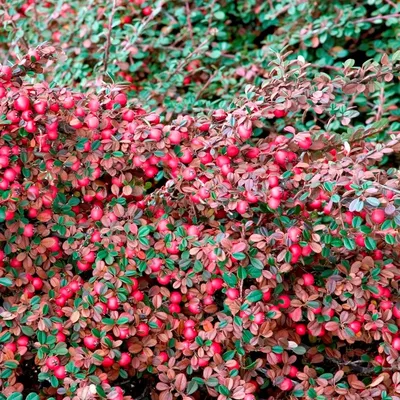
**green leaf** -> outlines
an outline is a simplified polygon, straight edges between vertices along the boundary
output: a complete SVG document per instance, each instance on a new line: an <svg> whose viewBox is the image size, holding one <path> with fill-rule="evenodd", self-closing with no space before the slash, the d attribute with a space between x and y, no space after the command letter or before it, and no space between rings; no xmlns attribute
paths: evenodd
<svg viewBox="0 0 400 400"><path fill-rule="evenodd" d="M214 13L214 17L219 20L223 21L225 18L226 17L224 12L222 11L218 11Z"/></svg>
<svg viewBox="0 0 400 400"><path fill-rule="evenodd" d="M355 250L356 248L355 241L353 239L347 238L343 238L343 243L346 249L351 250Z"/></svg>
<svg viewBox="0 0 400 400"><path fill-rule="evenodd" d="M240 266L238 269L238 278L242 280L245 279L246 279L247 275L247 271L246 271L245 267Z"/></svg>
<svg viewBox="0 0 400 400"><path fill-rule="evenodd" d="M117 321L116 323L119 325L121 325L125 324L129 322L129 318L127 317L120 317Z"/></svg>
<svg viewBox="0 0 400 400"><path fill-rule="evenodd" d="M20 393L14 392L16 393L12 393L9 397L8 395L7 400L21 400L23 399L23 395Z"/></svg>
<svg viewBox="0 0 400 400"><path fill-rule="evenodd" d="M372 197L369 197L365 199L367 203L368 203L372 206L375 207L379 207L380 205L380 200L376 198Z"/></svg>
<svg viewBox="0 0 400 400"><path fill-rule="evenodd" d="M42 345L46 343L46 336L45 332L41 331L40 331L38 332L37 333L37 337L40 344Z"/></svg>
<svg viewBox="0 0 400 400"><path fill-rule="evenodd" d="M2 277L1 279L0 277L0 286L11 287L13 282L12 281L11 279L6 277Z"/></svg>
<svg viewBox="0 0 400 400"><path fill-rule="evenodd" d="M283 347L279 346L274 346L273 345L272 350L275 354L282 354L284 351Z"/></svg>
<svg viewBox="0 0 400 400"><path fill-rule="evenodd" d="M10 361L5 361L4 364L5 367L10 369L14 369L18 368L18 364L19 365L17 361L13 360L8 360Z"/></svg>
<svg viewBox="0 0 400 400"><path fill-rule="evenodd" d="M35 332L34 331L31 327L27 326L21 326L21 329L24 334L28 336L33 336Z"/></svg>
<svg viewBox="0 0 400 400"><path fill-rule="evenodd" d="M101 397L106 398L107 396L104 390L101 385L96 385L96 389L97 395L98 393Z"/></svg>
<svg viewBox="0 0 400 400"><path fill-rule="evenodd" d="M358 198L355 198L350 204L349 209L351 212L358 211L356 212L360 212L363 210L364 206L364 202Z"/></svg>
<svg viewBox="0 0 400 400"><path fill-rule="evenodd" d="M195 340L198 345L201 346L205 343L204 342L203 339L199 336L197 336Z"/></svg>
<svg viewBox="0 0 400 400"><path fill-rule="evenodd" d="M242 322L243 322L241 317L238 315L236 315L233 320L234 324L240 327L241 325L242 327Z"/></svg>
<svg viewBox="0 0 400 400"><path fill-rule="evenodd" d="M197 382L193 380L192 380L188 383L187 388L187 394L190 395L194 393L198 390L199 386Z"/></svg>
<svg viewBox="0 0 400 400"><path fill-rule="evenodd" d="M352 223L353 228L359 228L361 226L362 222L363 221L361 217L357 216L353 218Z"/></svg>
<svg viewBox="0 0 400 400"><path fill-rule="evenodd" d="M50 382L52 387L57 388L59 386L59 382L57 378L55 376L51 376L50 378Z"/></svg>
<svg viewBox="0 0 400 400"><path fill-rule="evenodd" d="M79 205L81 201L80 200L79 198L75 197L71 197L68 202L68 205L72 207L75 206Z"/></svg>
<svg viewBox="0 0 400 400"><path fill-rule="evenodd" d="M264 269L264 265L263 264L259 259L255 258L250 258L250 262L253 267L257 269L262 270Z"/></svg>
<svg viewBox="0 0 400 400"><path fill-rule="evenodd" d="M145 237L149 234L151 230L149 226L145 225L146 226L141 226L138 231L138 237L141 238Z"/></svg>
<svg viewBox="0 0 400 400"><path fill-rule="evenodd" d="M296 346L298 347L293 348L293 352L298 355L302 355L306 353L308 351L305 348L301 346Z"/></svg>
<svg viewBox="0 0 400 400"><path fill-rule="evenodd" d="M317 397L317 391L316 393L315 389L311 388L307 391L308 396L311 398L312 398L312 399Z"/></svg>
<svg viewBox="0 0 400 400"><path fill-rule="evenodd" d="M26 398L26 400L38 400L40 399L38 395L39 394L34 393L30 393Z"/></svg>
<svg viewBox="0 0 400 400"><path fill-rule="evenodd" d="M214 387L218 386L219 382L217 378L213 377L210 377L205 383L206 385L210 387Z"/></svg>
<svg viewBox="0 0 400 400"><path fill-rule="evenodd" d="M237 277L233 274L229 274L225 272L223 275L223 280L231 287L235 287L237 283Z"/></svg>
<svg viewBox="0 0 400 400"><path fill-rule="evenodd" d="M256 279L262 276L262 270L256 268L251 265L250 265L248 266L247 267L247 272L249 277Z"/></svg>
<svg viewBox="0 0 400 400"><path fill-rule="evenodd" d="M332 182L324 182L323 185L326 191L331 192L333 191L334 185Z"/></svg>
<svg viewBox="0 0 400 400"><path fill-rule="evenodd" d="M236 353L236 350L231 350L226 352L225 352L222 357L225 362L233 359Z"/></svg>
<svg viewBox="0 0 400 400"><path fill-rule="evenodd" d="M244 253L238 252L240 253L233 253L232 256L234 259L239 260L237 261L243 260L247 257L246 256Z"/></svg>
<svg viewBox="0 0 400 400"><path fill-rule="evenodd" d="M254 336L253 335L250 331L246 329L247 330L243 330L242 337L244 342L246 343L250 343L251 339L253 339Z"/></svg>
<svg viewBox="0 0 400 400"><path fill-rule="evenodd" d="M203 267L202 263L198 260L196 260L194 264L193 271L197 273L198 273L203 271Z"/></svg>
<svg viewBox="0 0 400 400"><path fill-rule="evenodd" d="M376 249L377 245L376 246L376 241L370 237L366 237L365 240L365 246L368 250L372 250L371 251Z"/></svg>
<svg viewBox="0 0 400 400"><path fill-rule="evenodd" d="M376 287L372 286L367 286L367 289L373 293L375 294L379 294L379 291Z"/></svg>
<svg viewBox="0 0 400 400"><path fill-rule="evenodd" d="M0 336L0 343L4 343L8 342L11 338L11 333L7 331L8 332L6 332Z"/></svg>
<svg viewBox="0 0 400 400"><path fill-rule="evenodd" d="M260 290L254 290L248 294L246 299L250 302L256 302L261 300L263 296L263 292Z"/></svg>
<svg viewBox="0 0 400 400"><path fill-rule="evenodd" d="M227 387L223 385L219 385L217 388L217 391L223 395L227 397L230 395L230 391Z"/></svg>
<svg viewBox="0 0 400 400"><path fill-rule="evenodd" d="M395 237L389 234L386 234L385 237L385 242L389 244L390 245L394 245L396 242Z"/></svg>
<svg viewBox="0 0 400 400"><path fill-rule="evenodd" d="M396 333L398 332L398 327L396 325L392 324L388 324L387 326L390 332L395 334Z"/></svg>

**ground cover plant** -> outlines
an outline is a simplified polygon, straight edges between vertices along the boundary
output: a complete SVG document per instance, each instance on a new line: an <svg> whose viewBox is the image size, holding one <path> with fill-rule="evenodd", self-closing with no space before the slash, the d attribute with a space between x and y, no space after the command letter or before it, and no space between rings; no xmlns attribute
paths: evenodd
<svg viewBox="0 0 400 400"><path fill-rule="evenodd" d="M72 47L51 43L32 46L31 29L43 19L42 8L65 10L63 2L3 4L3 15L18 15L13 23L4 19L5 29L26 23L26 54L19 38L2 40L9 60L0 66L0 398L5 399L208 399L400 399L400 337L399 262L400 189L398 159L400 148L398 97L400 54L394 47L373 49L372 42L396 31L393 2L368 2L358 16L368 28L372 22L394 28L369 31L371 42L359 41L363 31L354 32L353 40L333 32L324 40L343 41L345 52L354 52L352 40L374 59L339 61L340 57L327 58L322 71L313 60L326 50L321 41L270 52L251 78L220 86L188 84L183 93L169 77L165 82L166 91L154 97L117 82L118 42L109 47L96 62L74 56ZM92 2L86 7L108 25L117 16L119 31L126 6L146 26L161 16L211 8L212 3L110 3ZM255 9L278 12L278 28L292 26L294 45L300 23L308 30L306 12L302 19L285 2L279 8L248 2ZM153 85L162 74L163 58L156 58L169 49L152 41L147 74L135 76L143 87ZM72 2L64 19L46 22L56 30L72 30L81 12ZM235 3L225 2L208 17L211 25L215 19L233 36L227 16ZM265 28L255 21L261 13L251 14L242 8L243 27L256 25L257 38ZM208 96L221 96L222 103L204 99L202 112L180 106ZM73 75L82 63L89 65L84 80ZM185 67L196 56L184 53L176 56ZM262 44L255 39L248 54L261 53ZM197 41L196 20L188 27L187 34ZM232 62L232 70L241 67L246 50ZM299 1L296 11L310 10L311 4ZM320 4L321 18L332 8ZM208 75L212 63L201 57Z"/></svg>
<svg viewBox="0 0 400 400"><path fill-rule="evenodd" d="M331 75L349 58L355 59L358 66L368 59L379 61L383 53L391 54L400 49L399 6L390 0L348 1L315 1L293 0L269 1L253 0L197 1L91 0L84 6L80 0L66 2L55 0L40 2L32 0L5 1L0 9L0 45L3 49L0 60L4 64L7 59L15 61L26 52L28 47L47 41L62 48L68 58L53 65L47 76L49 81L81 89L100 84L102 80L125 83L129 96L154 109L160 107L170 115L190 111L201 112L227 106L235 94L242 92L245 85L251 83L260 85L269 63L274 57L268 49L279 51L286 46L294 52L292 58L302 55L311 64L308 71L320 70ZM398 98L398 94L386 87L385 96Z"/></svg>

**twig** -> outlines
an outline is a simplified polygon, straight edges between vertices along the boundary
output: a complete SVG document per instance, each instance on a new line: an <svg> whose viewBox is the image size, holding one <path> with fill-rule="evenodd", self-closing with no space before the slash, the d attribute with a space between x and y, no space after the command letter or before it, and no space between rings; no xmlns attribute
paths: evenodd
<svg viewBox="0 0 400 400"><path fill-rule="evenodd" d="M222 52L220 55L220 57L222 57L230 59L235 59L236 57L236 56L232 54L224 53ZM211 56L211 52L206 52L205 55L210 57Z"/></svg>
<svg viewBox="0 0 400 400"><path fill-rule="evenodd" d="M188 63L191 58L199 53L203 47L204 46L210 41L210 38L206 38L206 40L205 40L196 47L193 52L192 52L184 59L179 63L175 70L169 72L167 76L163 81L168 81L171 77L173 75L177 73Z"/></svg>
<svg viewBox="0 0 400 400"><path fill-rule="evenodd" d="M210 31L213 19L212 17L214 14L213 12L216 1L217 0L213 0L210 5L210 9L208 22L207 33L211 32Z"/></svg>
<svg viewBox="0 0 400 400"><path fill-rule="evenodd" d="M275 14L271 15L269 19L271 20L276 18L287 11L291 8L301 4L304 3L305 3L309 0L298 0L293 3L287 5L283 7L278 11ZM271 6L271 3L270 4Z"/></svg>
<svg viewBox="0 0 400 400"><path fill-rule="evenodd" d="M377 112L375 117L375 121L379 121L381 119L383 112L384 103L385 99L385 91L384 93L385 86L383 83L381 86L378 102L378 107Z"/></svg>
<svg viewBox="0 0 400 400"><path fill-rule="evenodd" d="M185 0L185 5L187 17L187 21L189 33L192 43L193 48L195 47L195 43L193 33L193 29L191 21L190 12L190 8L188 0Z"/></svg>
<svg viewBox="0 0 400 400"><path fill-rule="evenodd" d="M331 69L337 71L343 71L343 68L334 66L326 65L322 65L311 63L308 64L316 68L323 69Z"/></svg>
<svg viewBox="0 0 400 400"><path fill-rule="evenodd" d="M389 186L381 184L378 182L372 182L376 185L384 189L386 189L398 194L400 194L400 190L398 190ZM364 182L369 182L371 181L365 180L361 180Z"/></svg>
<svg viewBox="0 0 400 400"><path fill-rule="evenodd" d="M127 50L128 47L136 43L141 34L145 29L148 24L160 13L165 2L165 0L161 0L155 8L153 9L152 14L147 17L147 18L143 19L143 21L138 27L133 38L124 45L123 51Z"/></svg>
<svg viewBox="0 0 400 400"><path fill-rule="evenodd" d="M399 66L392 68L392 71L388 71L372 74L365 77L358 81L356 81L354 82L361 83L368 81L372 79L379 78L389 73L399 72L400 70L400 66Z"/></svg>
<svg viewBox="0 0 400 400"><path fill-rule="evenodd" d="M208 87L212 82L215 77L218 73L218 71L217 71L212 74L207 81L203 86L198 92L196 96L195 101L197 101Z"/></svg>
<svg viewBox="0 0 400 400"><path fill-rule="evenodd" d="M394 13L396 14L383 15L379 15L374 17L366 18L361 19L354 21L354 25L355 24L366 22L372 22L376 20L383 19L388 20L386 19L394 18L398 18L400 17L400 13Z"/></svg>
<svg viewBox="0 0 400 400"><path fill-rule="evenodd" d="M108 65L110 48L111 44L111 40L112 24L116 6L116 0L113 0L113 3L111 12L109 17L107 38L104 56L103 62L104 68L104 74L106 74Z"/></svg>
<svg viewBox="0 0 400 400"><path fill-rule="evenodd" d="M384 0L385 2L395 8L397 8L396 4L394 3L390 0Z"/></svg>

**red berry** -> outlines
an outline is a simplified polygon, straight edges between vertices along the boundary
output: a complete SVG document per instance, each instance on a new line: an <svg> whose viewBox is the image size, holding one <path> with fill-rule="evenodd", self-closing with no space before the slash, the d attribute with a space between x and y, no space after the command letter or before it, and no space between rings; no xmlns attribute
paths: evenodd
<svg viewBox="0 0 400 400"><path fill-rule="evenodd" d="M140 323L137 327L137 331L136 335L140 337L144 337L148 335L149 333L149 326L145 323Z"/></svg>
<svg viewBox="0 0 400 400"><path fill-rule="evenodd" d="M385 213L383 209L375 209L371 214L371 219L374 224L382 224L385 220Z"/></svg>
<svg viewBox="0 0 400 400"><path fill-rule="evenodd" d="M172 292L170 297L170 301L173 303L180 303L182 300L182 295L178 292Z"/></svg>
<svg viewBox="0 0 400 400"><path fill-rule="evenodd" d="M392 340L392 346L395 350L400 351L400 337L397 337Z"/></svg>
<svg viewBox="0 0 400 400"><path fill-rule="evenodd" d="M298 227L290 227L288 231L288 236L291 241L295 243L296 243L300 240L302 232Z"/></svg>
<svg viewBox="0 0 400 400"><path fill-rule="evenodd" d="M284 378L284 379L280 385L279 386L281 390L285 391L289 391L293 389L294 385L292 381L288 378Z"/></svg>
<svg viewBox="0 0 400 400"><path fill-rule="evenodd" d="M26 336L23 335L21 336L17 339L17 342L18 346L27 347L29 342L29 338Z"/></svg>
<svg viewBox="0 0 400 400"><path fill-rule="evenodd" d="M360 332L361 330L361 323L358 321L354 321L349 324L350 329L356 334Z"/></svg>
<svg viewBox="0 0 400 400"><path fill-rule="evenodd" d="M215 342L213 342L210 347L210 348L213 352L213 353L217 354L221 354L222 352L222 347L219 343Z"/></svg>
<svg viewBox="0 0 400 400"><path fill-rule="evenodd" d="M14 102L13 106L16 111L26 111L30 109L30 101L28 97L23 95L20 95Z"/></svg>
<svg viewBox="0 0 400 400"><path fill-rule="evenodd" d="M129 353L122 353L119 362L118 362L121 367L126 367L130 365L132 359Z"/></svg>
<svg viewBox="0 0 400 400"><path fill-rule="evenodd" d="M46 361L46 365L50 370L54 370L55 369L60 365L60 361L58 357L56 356L50 356Z"/></svg>
<svg viewBox="0 0 400 400"><path fill-rule="evenodd" d="M152 12L152 8L149 6L148 6L144 8L143 7L142 14L145 16L149 16Z"/></svg>
<svg viewBox="0 0 400 400"><path fill-rule="evenodd" d="M119 301L117 297L113 296L107 300L107 306L110 310L114 311L118 309L119 307Z"/></svg>
<svg viewBox="0 0 400 400"><path fill-rule="evenodd" d="M91 217L94 221L98 221L102 219L103 215L103 210L99 207L94 207L91 211Z"/></svg>
<svg viewBox="0 0 400 400"><path fill-rule="evenodd" d="M303 277L304 285L305 286L312 286L314 284L315 280L313 275L309 273L305 273L307 274L303 274L302 279Z"/></svg>
<svg viewBox="0 0 400 400"><path fill-rule="evenodd" d="M285 309L289 307L291 302L289 296L285 295L280 295L278 298L278 306L279 308L283 308Z"/></svg>
<svg viewBox="0 0 400 400"><path fill-rule="evenodd" d="M229 300L234 300L238 299L240 294L238 289L233 288L229 288L228 290L227 288L226 294Z"/></svg>
<svg viewBox="0 0 400 400"><path fill-rule="evenodd" d="M54 376L57 378L62 380L63 379L66 377L66 373L65 366L58 366L54 371Z"/></svg>
<svg viewBox="0 0 400 400"><path fill-rule="evenodd" d="M106 368L110 367L114 364L114 360L111 358L107 356L105 357L104 358L102 362L102 366L106 367Z"/></svg>
<svg viewBox="0 0 400 400"><path fill-rule="evenodd" d="M277 118L281 118L286 116L287 114L288 113L284 110L274 110L274 116Z"/></svg>
<svg viewBox="0 0 400 400"><path fill-rule="evenodd" d="M32 284L34 287L36 291L37 291L41 290L43 286L43 282L41 278L35 277L37 278L33 278L32 283Z"/></svg>
<svg viewBox="0 0 400 400"><path fill-rule="evenodd" d="M87 348L91 350L95 350L98 347L99 343L98 339L93 336L85 336L83 340L84 344Z"/></svg>

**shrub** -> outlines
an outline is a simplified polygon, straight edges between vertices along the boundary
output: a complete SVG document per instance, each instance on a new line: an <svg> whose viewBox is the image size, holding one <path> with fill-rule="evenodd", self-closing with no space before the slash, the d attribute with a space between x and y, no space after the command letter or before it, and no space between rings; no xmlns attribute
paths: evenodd
<svg viewBox="0 0 400 400"><path fill-rule="evenodd" d="M3 398L126 399L149 396L160 399L212 397L238 399L293 397L308 399L374 398L399 399L399 337L400 305L398 301L399 182L393 156L399 151L399 133L390 130L396 119L369 118L374 92L397 73L399 53L356 69L349 64L333 78L321 73L309 80L308 66L301 57L290 62L284 54L271 64L261 87L251 86L227 110L217 109L202 117L180 115L170 123L163 121L159 114L128 104L126 95L116 85L107 85L99 94L86 94L28 79L57 56L53 46L38 46L12 68L2 66L0 72L0 170L1 174L0 241L1 245L0 286L2 301L0 309L0 381ZM353 99L365 99L358 113Z"/></svg>
<svg viewBox="0 0 400 400"><path fill-rule="evenodd" d="M42 2L15 0L4 5L5 15L0 26L0 42L4 42L5 59L16 59L25 53L27 45L33 47L47 40L60 46L68 57L64 62L55 64L47 78L61 85L75 85L82 90L97 84L103 78L108 81L126 82L129 96L152 108L161 107L169 114L225 108L235 93L240 93L246 84L260 85L270 61L276 58L268 49L272 48L279 52L286 47L294 52L293 59L301 54L310 64L309 72L317 69L333 75L347 58L353 58L357 66L369 59L379 61L383 53L391 54L400 49L398 11L392 1L373 0L368 2L283 0L279 1L234 0L216 1L157 1L153 2L120 0L112 1L93 0L85 7L80 0L63 2L52 0ZM398 81L394 89L386 85L385 96L391 97L394 105L398 100ZM113 31L108 37L110 25ZM109 16L113 13L111 25Z"/></svg>

